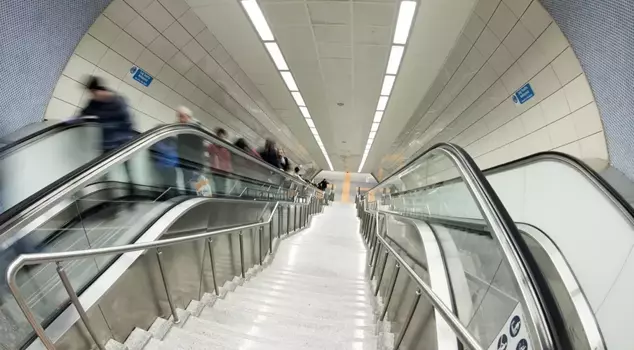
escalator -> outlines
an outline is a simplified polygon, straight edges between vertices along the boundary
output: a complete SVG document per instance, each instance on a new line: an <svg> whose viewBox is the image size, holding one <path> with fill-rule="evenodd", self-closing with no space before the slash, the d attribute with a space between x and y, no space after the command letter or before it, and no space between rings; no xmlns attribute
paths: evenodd
<svg viewBox="0 0 634 350"><path fill-rule="evenodd" d="M477 194L460 168L446 158L432 152L412 162L386 179L366 196L357 202L360 216L366 219L365 232L381 230L391 246L407 255L414 266L422 270L432 266L426 263L421 234L414 232L404 233L403 222L410 226L412 220L427 228L440 250L451 249L442 252L447 279L453 293L450 297L454 310L484 347L495 348L497 341L508 346L515 345L501 340L508 316L518 303L522 304L523 314L532 324L532 311L525 301L526 296L536 295L534 306L541 307L544 321L540 327L550 329L552 341L556 348L579 349L627 348L630 341L625 330L630 322L629 312L622 312L629 304L628 296L632 291L632 256L634 225L634 211L623 195L612 186L613 178L605 179L581 161L566 155L553 152L537 154L484 171L482 175L497 195L500 204L507 212L508 225L515 228L507 238L496 234L480 202L472 198ZM517 258L528 274L522 277L508 262ZM531 338L540 331L529 328ZM505 240L511 243L511 251L506 251ZM527 285L533 291L528 293L521 292ZM532 348L541 348L532 338ZM457 282L453 275L462 276Z"/></svg>
<svg viewBox="0 0 634 350"><path fill-rule="evenodd" d="M212 180L221 175L225 191L216 197L194 196L183 187L182 176L174 183L164 183L153 162L152 145L181 133L190 133L215 142L203 128L181 125L159 127L42 194L25 211L2 224L3 236L32 232L60 205L78 200L81 190L101 181L122 182L114 170L126 159L145 182L134 185L172 192L148 220L134 214L134 221L123 220L122 241L110 240L108 244L35 254L21 254L6 270L10 289L5 300L21 332L11 344L30 348L99 349L280 349L474 349L603 349L616 339L594 306L594 295L563 240L561 229L572 222L557 226L546 220L546 213L533 220L518 215L502 185L517 191L517 182L483 175L469 156L456 146L439 144L370 191L368 199L357 203L358 222L353 206L335 202L321 214L324 195L290 177L255 161L246 169L233 168L235 173L205 172ZM38 271L46 277L27 294L28 284L20 284L21 271ZM96 266L90 282L82 284L81 262ZM88 228L98 226L101 216L87 219ZM46 300L48 309L33 304L33 300ZM241 197L250 192L255 198ZM249 160L247 155L232 153Z"/></svg>
<svg viewBox="0 0 634 350"><path fill-rule="evenodd" d="M206 210L212 210L217 216L203 223L206 229L239 225L261 219L264 214L270 211L270 201L288 202L285 213L285 227L299 226L299 211L293 203L316 204L315 192L305 184L217 139L207 130L200 127L187 125L167 125L150 130L116 151L95 158L14 205L0 215L0 257L3 279L10 263L21 254L52 254L87 249L98 249L132 243L144 237L150 228L174 210L199 203L203 197L197 195L193 182L185 178L186 170L206 179L213 190L206 206ZM34 264L20 270L15 276L16 282L39 322L49 325L67 309L70 302L57 275L55 264ZM169 167L161 162L166 148L155 145L167 144L175 150L181 134L192 134L201 139L198 145L214 144L228 149L234 161L233 173L226 173L191 160L200 160L206 149L186 149L179 155L175 166ZM34 338L7 288L7 281L3 281L0 290L0 329L11 335L2 339L1 347L14 348L27 346ZM83 293L117 262L120 254L115 254L70 262L63 265L71 283L79 295ZM170 227L169 232L161 232L160 237L187 234L196 229L181 223ZM206 213L192 207L190 213L179 213L184 217L210 216ZM124 163L132 170L126 175ZM235 211L242 212L236 219Z"/></svg>

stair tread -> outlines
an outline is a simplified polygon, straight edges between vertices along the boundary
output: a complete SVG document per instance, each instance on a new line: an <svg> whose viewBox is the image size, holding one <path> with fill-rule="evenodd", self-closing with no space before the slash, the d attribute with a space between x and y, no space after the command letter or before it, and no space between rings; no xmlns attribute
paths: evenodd
<svg viewBox="0 0 634 350"><path fill-rule="evenodd" d="M250 308L263 311L265 310L275 314L289 315L297 317L312 317L312 318L341 320L361 318L370 320L375 318L375 314L372 312L350 310L338 310L334 308L328 309L304 307L292 307L281 305L267 305L256 299L240 298L240 296L232 295L227 297L224 301L230 304L245 306L250 306Z"/></svg>
<svg viewBox="0 0 634 350"><path fill-rule="evenodd" d="M206 307L199 317L204 318L209 314L219 310L241 314L248 315L252 318L266 316L273 322L294 324L309 327L313 327L322 328L328 326L334 326L344 328L361 328L371 330L376 330L376 321L372 318L357 318L344 320L336 319L331 319L326 323L323 319L310 317L306 315L292 315L275 313L275 310L264 310L253 305L245 304L236 304L228 303L224 300L220 299L214 303L213 307Z"/></svg>
<svg viewBox="0 0 634 350"><path fill-rule="evenodd" d="M359 285L363 285L367 284L368 280L363 276L356 278L347 278L332 276L322 276L310 274L305 272L301 272L293 270L289 270L269 268L262 271L258 276L270 278L274 278L295 279L301 280L312 281L316 283L325 281L330 282L340 283L352 285L358 284Z"/></svg>
<svg viewBox="0 0 634 350"><path fill-rule="evenodd" d="M358 296L346 297L343 295L336 297L324 297L323 295L316 293L311 294L305 293L298 294L294 293L285 293L274 290L266 290L253 288L249 288L248 284L239 287L233 292L236 294L250 295L251 297L266 300L270 299L274 301L280 300L289 303L297 303L301 304L309 302L319 305L323 305L327 306L334 305L340 305L344 307L355 308L368 308L373 309L375 304L375 298L370 298L363 296Z"/></svg>
<svg viewBox="0 0 634 350"><path fill-rule="evenodd" d="M289 289L280 289L282 288L275 289L249 283L246 283L239 287L246 291L252 292L256 294L275 296L282 298L319 298L320 300L336 302L363 302L372 305L375 301L375 296L372 294L367 295L349 294L322 293L314 291L308 291L306 290L300 291Z"/></svg>
<svg viewBox="0 0 634 350"><path fill-rule="evenodd" d="M238 289L232 293L228 294L225 300L230 301L258 303L271 308L282 308L300 310L308 312L325 312L334 310L338 310L343 315L352 315L373 314L375 310L369 305L363 304L340 302L325 302L317 298L291 299L285 299L274 297L268 297Z"/></svg>
<svg viewBox="0 0 634 350"><path fill-rule="evenodd" d="M260 283L293 286L304 286L319 289L336 289L344 291L357 291L359 290L366 291L368 287L368 283L348 283L335 280L320 279L320 280L307 279L300 277L283 277L259 274L252 279Z"/></svg>
<svg viewBox="0 0 634 350"><path fill-rule="evenodd" d="M373 294L368 287L360 288L355 288L335 287L331 285L310 285L298 283L281 283L265 280L259 280L255 277L249 281L249 285L263 289L286 290L297 292L310 292L324 294L336 295L338 296L343 294L348 295L365 295L369 296Z"/></svg>
<svg viewBox="0 0 634 350"><path fill-rule="evenodd" d="M368 348L376 349L377 337L373 335L366 339L356 340L352 340L347 342L339 341L332 341L326 337L319 339L291 334L284 337L280 337L262 332L256 327L249 327L242 329L236 329L211 321L200 319L192 316L181 329L187 332L213 339L226 345L238 347L246 341L248 341L258 344L258 348L278 348L282 347L297 349L333 349Z"/></svg>
<svg viewBox="0 0 634 350"><path fill-rule="evenodd" d="M326 333L329 339L338 340L357 340L375 335L375 330L368 327L364 328L341 327L327 323L317 324L304 324L296 322L292 319L278 319L265 315L254 316L250 314L239 313L212 308L209 312L200 315L198 318L204 320L218 323L239 329L245 329L255 327L262 330L263 334L281 334L280 338L287 334L299 334L306 337L313 338L322 338Z"/></svg>

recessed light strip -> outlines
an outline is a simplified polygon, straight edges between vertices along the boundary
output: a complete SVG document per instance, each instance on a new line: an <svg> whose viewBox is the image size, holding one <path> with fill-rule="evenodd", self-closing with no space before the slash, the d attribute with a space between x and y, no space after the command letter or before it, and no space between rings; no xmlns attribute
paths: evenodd
<svg viewBox="0 0 634 350"><path fill-rule="evenodd" d="M393 39L393 44L391 48L389 57L379 99L371 128L358 171L361 172L373 143L383 117L384 112L387 106L401 63L415 14L417 2L410 0L401 0L399 7L399 11Z"/></svg>
<svg viewBox="0 0 634 350"><path fill-rule="evenodd" d="M268 24L258 3L257 0L242 0L241 3L248 17L257 31L287 87L288 88L303 116L329 166L330 170L334 170L331 162L308 109L290 70Z"/></svg>

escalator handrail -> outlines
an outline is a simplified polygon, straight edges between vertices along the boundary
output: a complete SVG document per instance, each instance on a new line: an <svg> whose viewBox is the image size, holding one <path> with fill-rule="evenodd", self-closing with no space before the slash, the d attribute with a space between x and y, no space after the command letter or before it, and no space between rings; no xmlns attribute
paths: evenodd
<svg viewBox="0 0 634 350"><path fill-rule="evenodd" d="M53 124L36 131L25 136L0 148L0 158L11 152L13 152L19 148L23 147L36 140L46 136L47 137L71 129L91 124L96 124L94 120L83 118L79 118Z"/></svg>
<svg viewBox="0 0 634 350"><path fill-rule="evenodd" d="M500 173L542 161L554 161L562 163L571 167L581 174L588 180L614 204L628 221L634 226L634 207L607 181L596 171L582 161L574 157L567 154L555 151L546 151L537 153L505 163L496 166L482 171L485 176L489 176L495 174ZM460 177L450 179L393 194L392 197L394 197L417 191L424 191L428 189L461 181Z"/></svg>
<svg viewBox="0 0 634 350"><path fill-rule="evenodd" d="M427 150L371 189L371 191L405 170L415 162L433 152L443 153L454 165L479 208L484 218L491 228L492 234L499 244L501 250L511 270L517 281L519 290L535 331L534 337L539 349L554 349L555 343L549 324L547 314L537 287L538 283L529 266L534 266L523 246L520 234L503 204L469 154L457 145L449 143L439 143Z"/></svg>
<svg viewBox="0 0 634 350"><path fill-rule="evenodd" d="M539 229L531 225L523 223L518 223L521 232L531 237L550 257L558 272L566 282L563 285L573 303L576 310L582 322L588 343L590 348L595 349L605 349L606 347L598 322L593 312L587 297L583 292L574 273L559 248L551 238L545 233ZM464 218L430 215L422 213L404 214L388 210L380 209L379 213L412 220L419 220L423 222L431 222L450 227L456 227L465 232L478 235L490 235L486 222L482 219ZM409 258L415 261L422 266L422 262L418 261L416 257L411 256L407 251L392 240L396 245L402 249ZM557 305L551 305L550 308L555 309ZM386 238L391 239L388 235Z"/></svg>
<svg viewBox="0 0 634 350"><path fill-rule="evenodd" d="M55 252L24 254L21 255L12 262L7 269L6 276L9 288L17 303L37 335L47 349L54 349L54 345L38 321L25 300L17 283L17 273L23 266L48 263L58 263L63 261L83 259L106 255L116 255L131 252L159 248L188 242L205 240L215 236L226 234L238 234L242 232L261 227L265 227L270 224L275 216L280 205L280 202L275 202L268 219L248 224L219 229L207 230L206 228L198 231L193 231L189 234L185 236L117 246L79 250L63 252ZM294 203L295 206L307 206L312 205L312 203Z"/></svg>
<svg viewBox="0 0 634 350"><path fill-rule="evenodd" d="M483 350L475 336L462 323L452 311L423 279L388 242L388 241L377 232L374 232L375 237L385 249L394 259L400 267L404 269L413 281L417 284L420 291L425 294L435 310L439 312L442 317L456 334L464 346L472 350ZM366 212L373 213L380 213L380 210L372 210L366 209Z"/></svg>
<svg viewBox="0 0 634 350"><path fill-rule="evenodd" d="M286 180L314 191L319 191L305 182L301 182L295 177L271 166L267 163L252 156L213 135L211 131L197 124L168 124L156 127L142 134L116 150L96 158L59 179L0 214L0 235L17 230L54 205L68 194L79 189L92 179L105 173L110 167L121 163L133 156L135 152L147 148L166 138L180 134L193 134L217 144L219 143L235 152L231 154L240 156L282 176Z"/></svg>

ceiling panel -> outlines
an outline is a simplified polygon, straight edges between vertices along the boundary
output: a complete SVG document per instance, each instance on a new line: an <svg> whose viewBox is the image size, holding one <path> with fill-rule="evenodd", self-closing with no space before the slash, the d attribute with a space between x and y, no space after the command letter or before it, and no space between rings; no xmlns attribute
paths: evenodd
<svg viewBox="0 0 634 350"><path fill-rule="evenodd" d="M342 2L326 1L324 2L308 2L307 6L312 24L351 24L351 6L349 2Z"/></svg>
<svg viewBox="0 0 634 350"><path fill-rule="evenodd" d="M294 3L262 3L261 8L268 20L270 26L306 26L310 25L310 19L304 3L300 2Z"/></svg>
<svg viewBox="0 0 634 350"><path fill-rule="evenodd" d="M313 29L316 42L323 42L334 43L351 44L350 26L346 25L313 25Z"/></svg>

